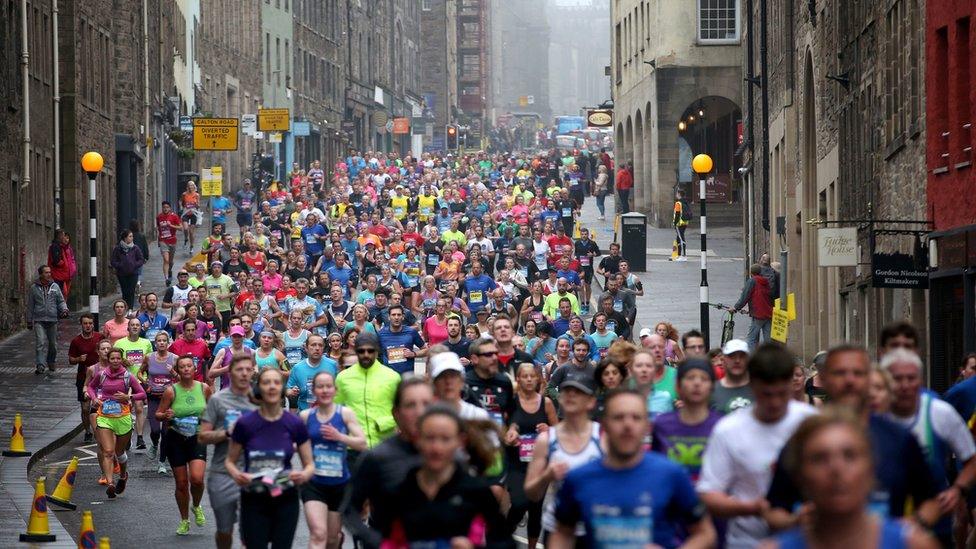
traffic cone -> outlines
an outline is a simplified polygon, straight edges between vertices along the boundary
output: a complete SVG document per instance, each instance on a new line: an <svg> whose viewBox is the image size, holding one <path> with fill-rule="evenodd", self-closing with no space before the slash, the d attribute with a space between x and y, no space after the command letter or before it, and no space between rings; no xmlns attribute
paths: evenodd
<svg viewBox="0 0 976 549"><path fill-rule="evenodd" d="M78 462L78 457L73 457L52 495L47 496L47 501L60 507L71 510L76 510L76 505L70 502L76 475Z"/></svg>
<svg viewBox="0 0 976 549"><path fill-rule="evenodd" d="M673 243L672 251L670 259L670 261L674 261L679 257L678 250L678 244L677 240L674 240Z"/></svg>
<svg viewBox="0 0 976 549"><path fill-rule="evenodd" d="M582 225L578 222L574 224L573 239L580 239L581 237L580 230Z"/></svg>
<svg viewBox="0 0 976 549"><path fill-rule="evenodd" d="M45 477L39 477L36 482L35 492L26 534L20 534L19 538L21 542L52 542L56 541L56 536L50 533L47 512L47 505L45 495Z"/></svg>
<svg viewBox="0 0 976 549"><path fill-rule="evenodd" d="M10 449L2 452L2 456L15 457L21 457L30 456L32 452L26 451L24 439L21 414L16 414L10 440Z"/></svg>
<svg viewBox="0 0 976 549"><path fill-rule="evenodd" d="M96 549L96 540L93 522L92 512L89 509L83 512L78 545L78 549Z"/></svg>
<svg viewBox="0 0 976 549"><path fill-rule="evenodd" d="M100 540L99 544L98 549L111 549L110 541L108 537L102 537Z"/></svg>

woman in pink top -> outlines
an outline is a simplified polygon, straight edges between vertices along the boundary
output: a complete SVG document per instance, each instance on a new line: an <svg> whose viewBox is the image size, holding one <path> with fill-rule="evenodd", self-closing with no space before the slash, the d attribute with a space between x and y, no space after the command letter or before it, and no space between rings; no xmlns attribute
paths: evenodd
<svg viewBox="0 0 976 549"><path fill-rule="evenodd" d="M128 480L126 451L132 434L132 421L131 410L132 402L146 400L146 394L136 377L130 374L128 367L124 360L124 353L121 349L113 348L108 353L109 368L101 370L90 379L86 388L92 409L97 411L96 436L101 452L100 460L104 476L108 479L107 494L110 499L124 491ZM120 468L119 480L115 482L113 471L116 461Z"/></svg>
<svg viewBox="0 0 976 549"><path fill-rule="evenodd" d="M126 315L128 307L126 300L118 299L113 304L114 317L104 323L102 330L102 335L107 339L113 342L128 337L128 319Z"/></svg>
<svg viewBox="0 0 976 549"><path fill-rule="evenodd" d="M429 345L435 345L447 340L449 337L447 329L447 319L446 315L449 305L449 300L445 298L439 298L436 303L435 308L435 313L424 321L423 326L423 336Z"/></svg>
<svg viewBox="0 0 976 549"><path fill-rule="evenodd" d="M278 273L278 262L273 259L269 259L263 275L261 277L265 293L273 295L281 288L282 282L282 275Z"/></svg>

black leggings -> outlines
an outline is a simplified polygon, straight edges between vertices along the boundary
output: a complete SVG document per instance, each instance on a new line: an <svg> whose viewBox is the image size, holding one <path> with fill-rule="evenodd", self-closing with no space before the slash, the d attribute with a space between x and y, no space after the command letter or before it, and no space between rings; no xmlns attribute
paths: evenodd
<svg viewBox="0 0 976 549"><path fill-rule="evenodd" d="M131 275L118 275L117 277L119 282L121 297L127 302L129 309L134 310L138 308L138 302L137 297L135 294L138 281L138 274L133 274Z"/></svg>
<svg viewBox="0 0 976 549"><path fill-rule="evenodd" d="M162 422L156 418L155 414L160 402L160 397L155 397L150 395L147 399L147 410L146 412L150 427L150 438L153 444L157 446L157 454L159 463L165 461L165 454L162 447L162 439L161 435L162 427Z"/></svg>
<svg viewBox="0 0 976 549"><path fill-rule="evenodd" d="M240 525L242 542L250 549L266 549L269 545L273 549L286 549L292 547L300 511L298 489L290 488L277 497L272 497L268 494L255 494L241 491L241 520Z"/></svg>
<svg viewBox="0 0 976 549"><path fill-rule="evenodd" d="M538 538L541 531L541 521L543 505L543 501L534 502L528 499L524 490L526 470L518 465L524 465L520 463L508 469L506 481L506 486L509 492L511 500L511 506L507 516L507 524L509 531L514 532L524 515L528 512L527 527L527 538Z"/></svg>

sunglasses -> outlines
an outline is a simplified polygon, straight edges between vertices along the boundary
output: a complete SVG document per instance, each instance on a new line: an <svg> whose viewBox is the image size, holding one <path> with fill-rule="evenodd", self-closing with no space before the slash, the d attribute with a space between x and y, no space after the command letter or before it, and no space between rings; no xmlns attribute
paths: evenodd
<svg viewBox="0 0 976 549"><path fill-rule="evenodd" d="M485 352L473 353L476 355L480 357L489 357L498 355L498 351L487 351L489 352Z"/></svg>
<svg viewBox="0 0 976 549"><path fill-rule="evenodd" d="M377 352L376 349L370 348L358 348L354 351L358 354L374 354Z"/></svg>

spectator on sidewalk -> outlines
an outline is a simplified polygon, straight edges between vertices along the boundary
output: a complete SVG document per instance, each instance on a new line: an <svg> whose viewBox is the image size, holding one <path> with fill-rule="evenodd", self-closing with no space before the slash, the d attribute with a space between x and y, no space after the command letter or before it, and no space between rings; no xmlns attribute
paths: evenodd
<svg viewBox="0 0 976 549"><path fill-rule="evenodd" d="M70 292L71 280L77 275L77 264L74 251L70 244L70 237L63 229L56 229L48 253L48 259L47 264L51 268L52 278L56 284L60 287L62 294L66 299Z"/></svg>
<svg viewBox="0 0 976 549"><path fill-rule="evenodd" d="M617 173L615 179L615 187L618 193L617 212L621 214L629 213L630 209L630 204L629 200L630 192L633 187L633 177L628 164L623 164Z"/></svg>
<svg viewBox="0 0 976 549"><path fill-rule="evenodd" d="M753 264L750 269L750 278L746 281L739 299L733 308L736 312L749 305L749 314L752 319L747 339L750 350L755 349L759 342L761 337L762 341L769 341L771 332L772 304L769 279L762 275L762 267L758 264Z"/></svg>
<svg viewBox="0 0 976 549"><path fill-rule="evenodd" d="M36 365L35 374L44 373L45 363L49 372L54 372L57 355L57 330L58 320L68 315L68 308L60 288L52 279L52 269L47 265L43 265L38 268L38 279L30 286L26 310L26 321L28 329L33 329L35 337Z"/></svg>
<svg viewBox="0 0 976 549"><path fill-rule="evenodd" d="M123 229L120 234L120 240L113 250L111 255L110 264L118 279L122 296L131 311L137 309L136 288L138 281L139 271L146 260L140 248L134 244L134 232L128 229Z"/></svg>

